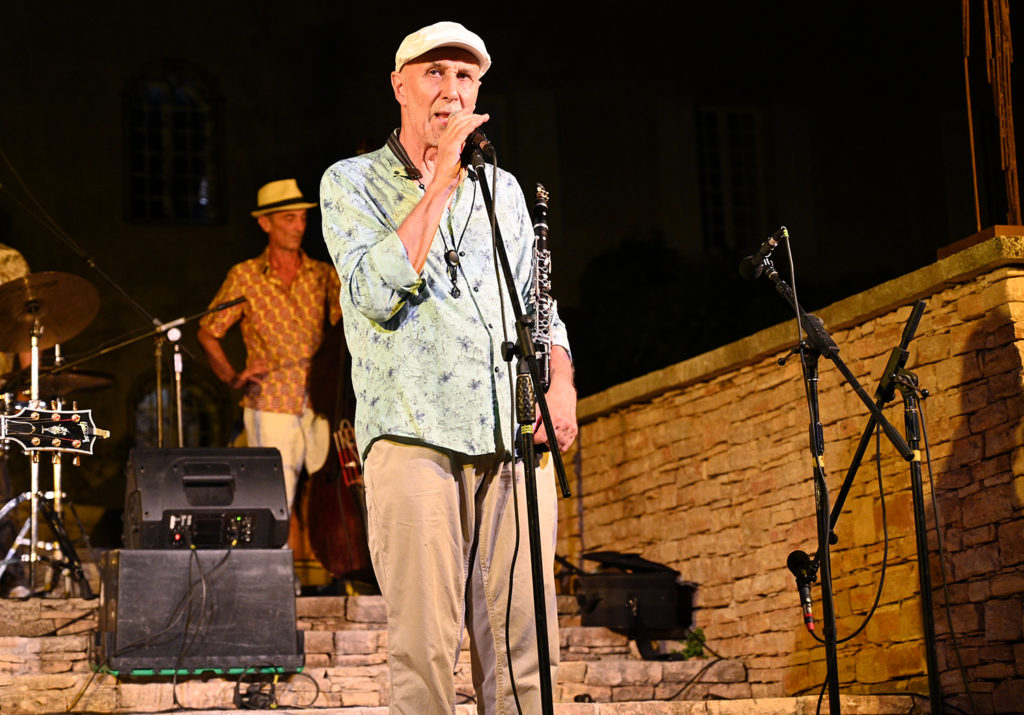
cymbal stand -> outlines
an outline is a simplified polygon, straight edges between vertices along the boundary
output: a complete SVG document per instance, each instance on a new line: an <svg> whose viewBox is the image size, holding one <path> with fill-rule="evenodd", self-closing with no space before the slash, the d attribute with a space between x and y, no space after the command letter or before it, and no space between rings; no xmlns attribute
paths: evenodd
<svg viewBox="0 0 1024 715"><path fill-rule="evenodd" d="M38 536L39 482L39 452L32 452L30 458L30 511L29 515L30 531L28 578L29 589L35 592L36 588L38 552ZM42 333L42 328L38 320L35 319L31 333L31 359L30 406L39 407L39 364L40 360L39 339ZM29 312L36 312L36 308L30 304L35 302L31 301L27 308Z"/></svg>
<svg viewBox="0 0 1024 715"><path fill-rule="evenodd" d="M179 449L184 447L183 423L182 398L182 379L183 363L180 345L180 340L182 334L179 328L175 327L167 331L167 339L173 343L174 348L173 363L175 386L175 393L178 445Z"/></svg>
<svg viewBox="0 0 1024 715"><path fill-rule="evenodd" d="M53 464L53 482L54 502L53 507L58 515L62 514L62 497L63 493L61 479L61 454L54 451L52 460ZM54 344L54 362L55 366L59 367L63 361L59 344ZM59 411L63 409L63 402L62 397L58 397L54 408Z"/></svg>

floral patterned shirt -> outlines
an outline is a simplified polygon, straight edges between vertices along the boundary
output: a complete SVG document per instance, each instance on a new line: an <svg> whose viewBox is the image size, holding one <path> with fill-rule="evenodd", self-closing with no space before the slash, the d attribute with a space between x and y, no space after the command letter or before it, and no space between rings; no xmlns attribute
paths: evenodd
<svg viewBox="0 0 1024 715"><path fill-rule="evenodd" d="M219 339L239 320L247 355L247 364L263 360L270 368L261 385L250 383L241 402L243 406L262 411L300 415L306 402L310 362L323 337L325 311L329 310L330 323L335 324L342 314L338 298L340 287L336 273L327 263L308 258L303 251L299 272L287 289L269 264L269 248L260 256L232 266L210 307L244 296L248 301L202 317L199 324Z"/></svg>
<svg viewBox="0 0 1024 715"><path fill-rule="evenodd" d="M341 280L346 339L352 358L352 378L356 400L356 440L364 456L375 439L385 437L471 455L510 453L514 417L506 364L499 349L504 340L515 341L513 314L504 283L496 277L489 223L480 188L469 177L462 182L442 217L423 270L418 274L412 267L396 230L425 194L390 148L385 148L336 163L327 170L320 185L324 238ZM519 185L511 174L500 170L494 186L489 165L486 177L495 199L497 218L518 290L529 313L534 237L531 217ZM456 298L443 254L454 248L459 255ZM566 331L553 305L552 343L568 349Z"/></svg>

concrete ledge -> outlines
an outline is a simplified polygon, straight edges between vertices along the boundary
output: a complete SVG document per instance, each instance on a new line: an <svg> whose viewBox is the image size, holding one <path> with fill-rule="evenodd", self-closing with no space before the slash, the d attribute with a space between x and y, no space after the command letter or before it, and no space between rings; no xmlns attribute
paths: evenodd
<svg viewBox="0 0 1024 715"><path fill-rule="evenodd" d="M1024 265L1024 234L1019 227L1001 226L996 228L1010 230L1016 235L999 235L910 273L891 280L813 312L821 319L830 332L854 325L940 291L949 286L967 282L982 274L1004 266ZM773 355L780 355L797 342L794 321L787 321L700 355L618 385L580 400L578 406L578 419L581 425L632 403L647 401L664 392L707 380Z"/></svg>

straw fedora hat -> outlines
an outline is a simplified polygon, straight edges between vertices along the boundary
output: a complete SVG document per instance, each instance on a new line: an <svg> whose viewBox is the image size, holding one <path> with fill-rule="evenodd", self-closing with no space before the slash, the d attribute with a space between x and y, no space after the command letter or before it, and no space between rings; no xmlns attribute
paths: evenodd
<svg viewBox="0 0 1024 715"><path fill-rule="evenodd" d="M314 207L318 204L304 201L303 196L298 187L295 179L285 179L271 182L266 184L259 189L257 199L257 209L251 212L252 217L257 217L274 212L297 209L306 209Z"/></svg>

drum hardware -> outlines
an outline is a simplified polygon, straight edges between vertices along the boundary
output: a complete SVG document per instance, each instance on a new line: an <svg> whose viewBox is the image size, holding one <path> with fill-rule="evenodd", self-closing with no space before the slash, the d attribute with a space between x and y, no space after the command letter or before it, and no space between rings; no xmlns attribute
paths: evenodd
<svg viewBox="0 0 1024 715"><path fill-rule="evenodd" d="M63 453L74 453L73 463L78 464L79 454L92 454L96 439L109 437L109 432L95 427L89 410L78 410L75 404L71 410L61 410L59 400L54 410L32 406L41 402L36 400L12 415L0 415L0 439L18 444L24 452L29 453L32 480L30 491L11 500L0 510L0 521L23 501L30 501L29 515L4 562L4 568L13 561L27 561L29 566L29 587L35 592L37 583L37 564L43 560L39 552L45 545L39 537L39 515L43 517L53 532L56 543L50 562L54 569L66 570L79 585L83 594L88 597L91 592L76 552L64 528L61 516L63 509L63 497L61 483ZM39 465L41 452L52 452L54 489L44 494L39 491ZM12 553L25 544L29 547L26 558L14 559ZM29 534L26 542L25 531Z"/></svg>
<svg viewBox="0 0 1024 715"><path fill-rule="evenodd" d="M95 596L84 572L81 561L71 539L66 530L61 514L56 505L61 504L66 495L52 490L37 495L39 512L51 530L53 541L38 540L35 545L37 563L50 563L52 576L61 571L65 571L69 579L78 585L80 596L89 600ZM28 563L31 574L34 569L31 557L31 548L28 554L19 555L18 551L20 547L32 547L26 534L30 529L32 519L26 519L0 564L0 578L9 566L16 563ZM0 510L0 522L21 504L31 500L31 493L25 492L8 501ZM31 587L33 592L37 591L34 578ZM49 552L49 557L39 552Z"/></svg>
<svg viewBox="0 0 1024 715"><path fill-rule="evenodd" d="M81 586L83 594L92 594L79 561L62 523L62 453L91 454L96 439L109 437L109 431L95 428L89 410L64 410L62 398L54 401L50 410L40 398L40 350L54 346L58 370L60 366L60 343L75 336L89 324L98 311L98 293L89 281L71 274L55 272L42 272L28 275L0 285L0 350L14 353L31 352L28 406L12 414L0 415L0 439L18 444L30 457L29 517L21 532L28 531L29 588L36 591L37 565L40 561L39 517L40 513L50 526L57 541L50 560L54 567L68 571ZM51 452L53 473L52 505L41 493L39 476L40 452ZM23 532L13 546L14 551L25 543ZM6 506L17 505L19 497Z"/></svg>

